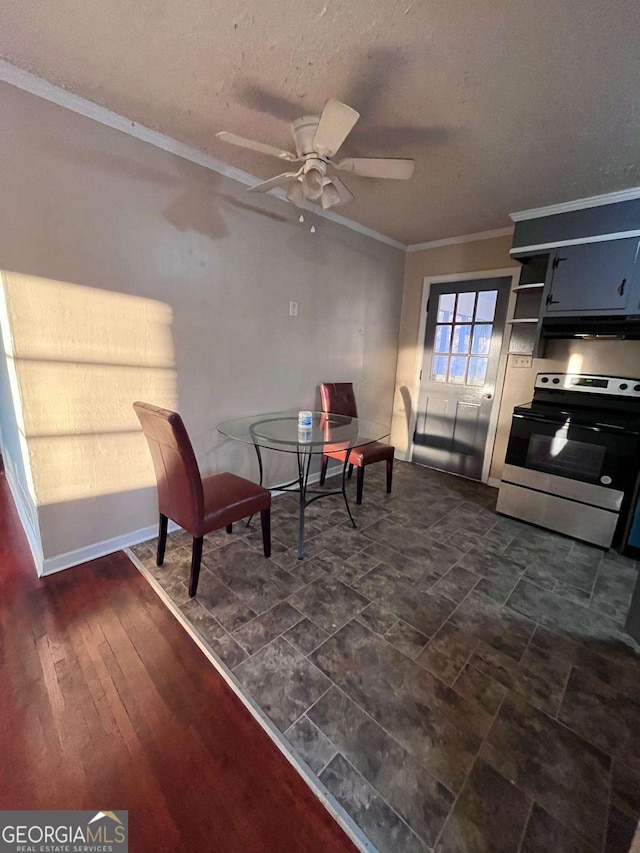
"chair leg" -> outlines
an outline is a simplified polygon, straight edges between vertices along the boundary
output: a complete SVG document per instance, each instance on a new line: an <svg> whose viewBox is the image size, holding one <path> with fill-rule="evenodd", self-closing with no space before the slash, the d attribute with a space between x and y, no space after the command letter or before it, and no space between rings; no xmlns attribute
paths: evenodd
<svg viewBox="0 0 640 853"><path fill-rule="evenodd" d="M189 596L193 598L196 595L200 570L203 545L203 537L193 538L192 554L191 571L189 587Z"/></svg>
<svg viewBox="0 0 640 853"><path fill-rule="evenodd" d="M359 506L362 502L363 489L364 481L364 466L360 466L357 470L356 495L356 502Z"/></svg>
<svg viewBox="0 0 640 853"><path fill-rule="evenodd" d="M271 537L270 514L270 509L261 511L261 521L264 555L267 559L271 556Z"/></svg>
<svg viewBox="0 0 640 853"><path fill-rule="evenodd" d="M158 542L156 560L157 566L162 566L164 561L167 533L168 519L166 515L160 514L159 519L159 525Z"/></svg>
<svg viewBox="0 0 640 853"><path fill-rule="evenodd" d="M230 524L226 526L226 532L227 534L231 534L233 531L233 526L234 525Z"/></svg>
<svg viewBox="0 0 640 853"><path fill-rule="evenodd" d="M324 485L325 480L327 471L328 461L329 457L323 454L321 466L320 485Z"/></svg>
<svg viewBox="0 0 640 853"><path fill-rule="evenodd" d="M348 472L348 479L351 479L353 474L354 465L351 463L349 463Z"/></svg>
<svg viewBox="0 0 640 853"><path fill-rule="evenodd" d="M393 468L394 458L386 459L386 488L387 494L390 494L392 490L392 486Z"/></svg>

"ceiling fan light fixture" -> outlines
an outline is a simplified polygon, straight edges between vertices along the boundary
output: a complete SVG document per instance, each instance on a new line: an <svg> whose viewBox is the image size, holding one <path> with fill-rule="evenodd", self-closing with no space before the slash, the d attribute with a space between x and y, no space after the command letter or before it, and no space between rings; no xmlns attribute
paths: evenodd
<svg viewBox="0 0 640 853"><path fill-rule="evenodd" d="M321 160L313 158L306 161L303 168L304 170L302 181L305 197L312 200L320 199L323 191L324 177L326 170L326 164Z"/></svg>
<svg viewBox="0 0 640 853"><path fill-rule="evenodd" d="M305 207L305 199L303 187L301 182L301 178L297 178L292 183L287 193L287 199L299 208L304 209Z"/></svg>
<svg viewBox="0 0 640 853"><path fill-rule="evenodd" d="M340 197L335 187L331 183L327 183L324 187L321 199L323 209L328 209L340 203Z"/></svg>
<svg viewBox="0 0 640 853"><path fill-rule="evenodd" d="M314 169L308 171L303 178L303 185L306 198L313 200L316 200L320 198L323 190L322 175L319 171Z"/></svg>

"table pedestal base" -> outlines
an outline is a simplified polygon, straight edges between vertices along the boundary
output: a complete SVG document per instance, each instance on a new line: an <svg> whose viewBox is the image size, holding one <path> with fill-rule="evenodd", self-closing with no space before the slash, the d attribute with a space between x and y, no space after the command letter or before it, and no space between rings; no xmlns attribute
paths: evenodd
<svg viewBox="0 0 640 853"><path fill-rule="evenodd" d="M297 452L298 478L273 490L282 491L299 492L299 535L298 558L302 561L304 554L305 514L308 506L315 501L324 497L342 495L350 521L354 529L357 527L351 512L346 491L346 474L348 466L349 453L346 454L342 470L341 489L329 491L323 490L309 490L308 484L311 460L314 453L301 448ZM260 476L260 485L263 485L263 465L260 448L256 443L255 448L258 460ZM309 499L308 495L313 495Z"/></svg>

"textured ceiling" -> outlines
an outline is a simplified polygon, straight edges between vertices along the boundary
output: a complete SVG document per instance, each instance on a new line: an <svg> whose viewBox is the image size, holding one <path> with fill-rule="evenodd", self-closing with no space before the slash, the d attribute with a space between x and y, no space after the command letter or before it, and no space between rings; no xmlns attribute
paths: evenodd
<svg viewBox="0 0 640 853"><path fill-rule="evenodd" d="M300 115L318 113L327 97L337 97L362 112L362 117L340 154L409 157L416 159L415 177L407 183L345 177L357 200L338 212L407 244L506 226L512 211L640 185L640 120L638 76L640 65L640 3L636 0L322 0L251 0L236 3L195 0L78 0L7 0L0 6L0 54L4 59L142 124L208 152L263 179L283 171L280 161L225 145L213 136L222 129L290 148L289 122Z"/></svg>

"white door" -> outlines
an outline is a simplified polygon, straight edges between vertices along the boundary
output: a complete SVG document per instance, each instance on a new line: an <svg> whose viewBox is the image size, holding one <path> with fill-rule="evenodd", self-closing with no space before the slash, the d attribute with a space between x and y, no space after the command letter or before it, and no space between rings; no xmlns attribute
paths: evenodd
<svg viewBox="0 0 640 853"><path fill-rule="evenodd" d="M434 284L430 287L416 424L413 440L412 461L477 480L481 479L488 431L495 390L510 290L512 282L511 276Z"/></svg>

